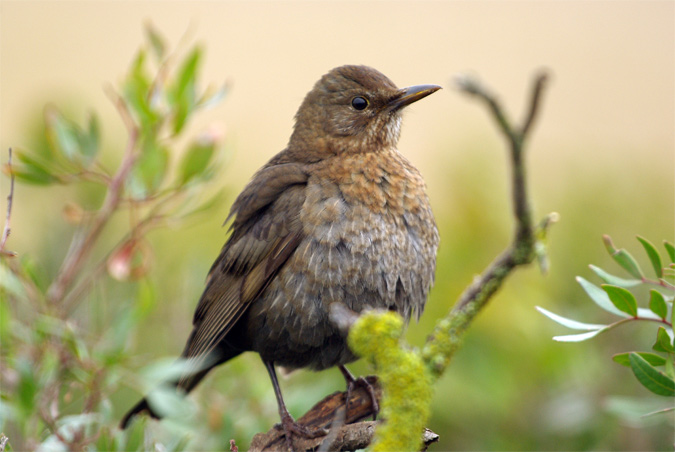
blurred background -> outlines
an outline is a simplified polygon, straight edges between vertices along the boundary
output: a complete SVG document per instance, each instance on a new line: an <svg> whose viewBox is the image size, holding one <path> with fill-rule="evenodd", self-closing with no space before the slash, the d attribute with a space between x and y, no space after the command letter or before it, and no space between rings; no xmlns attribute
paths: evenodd
<svg viewBox="0 0 675 452"><path fill-rule="evenodd" d="M655 329L650 325L630 325L581 344L555 343L550 337L571 332L535 312L536 305L591 324L612 320L591 302L574 279L577 274L596 282L588 263L620 274L603 247L601 234L610 234L617 246L629 248L649 268L635 234L657 243L674 238L675 199L675 3L668 1L598 2L594 1L358 2L2 2L0 6L0 145L3 163L7 147L30 148L37 143L45 104L55 104L81 122L91 109L100 115L105 152L112 162L123 150L126 132L102 87L119 83L144 38L143 25L150 21L173 47L201 43L206 51L201 83L229 84L228 96L218 107L199 116L192 129L214 128L223 134L227 161L218 186L228 188L228 198L199 223L161 231L151 236L156 251L152 278L159 288L160 304L129 340L129 350L139 368L151 360L179 355L190 329L192 314L206 274L227 235L221 226L231 203L253 172L287 144L298 104L317 79L330 69L346 63L375 66L400 86L434 83L446 88L408 109L399 148L424 174L442 236L436 283L420 323L409 326L408 341L417 347L466 286L507 245L512 233L506 153L503 140L484 107L453 89L452 77L462 72L476 75L496 92L514 121L520 120L534 73L544 67L553 75L528 150L529 181L537 219L554 210L561 217L550 233L550 273L544 276L534 266L513 275L471 329L461 351L437 386L430 428L442 436L432 450L671 450L673 414L639 419L616 395L663 407L668 403L637 384L630 370L610 361L613 353L651 349ZM204 449L225 447L230 437L245 446L253 434L277 422L276 402L263 365L253 355L241 357L214 372L193 395L213 434L202 443ZM47 275L56 270L72 231L61 215L66 200L82 194L69 188L46 189L19 184L15 192L10 249L36 257ZM291 413L298 416L326 394L344 388L338 370L317 373L297 371L281 382ZM115 412L122 414L139 395L122 385L112 398ZM361 361L351 368L362 375L373 371ZM0 187L3 199L8 191L8 178L1 176ZM119 294L102 295L111 304Z"/></svg>

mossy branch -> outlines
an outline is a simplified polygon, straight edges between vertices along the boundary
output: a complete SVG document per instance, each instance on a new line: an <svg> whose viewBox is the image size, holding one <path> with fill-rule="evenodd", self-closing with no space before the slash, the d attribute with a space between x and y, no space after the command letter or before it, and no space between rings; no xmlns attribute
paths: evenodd
<svg viewBox="0 0 675 452"><path fill-rule="evenodd" d="M550 214L537 226L533 225L530 203L527 191L525 166L523 156L525 143L538 111L542 92L548 76L542 72L535 79L526 119L521 127L513 127L496 99L478 81L468 78L458 79L460 91L476 96L487 104L509 144L512 168L513 208L516 224L514 240L464 292L448 315L439 321L420 353L411 350L401 342L402 320L394 313L367 313L356 320L350 331L350 345L355 352L375 363L385 396L382 403L384 423L379 426L371 450L421 450L420 433L429 416L431 397L431 384L445 371L471 322L485 306L507 277L518 266L530 264L535 258L539 258L542 269L546 270L545 239L548 227L556 218L556 214Z"/></svg>
<svg viewBox="0 0 675 452"><path fill-rule="evenodd" d="M428 337L422 352L423 360L434 377L440 376L449 364L455 352L460 346L464 333L478 313L482 310L507 277L516 267L532 263L537 257L543 270L547 269L545 254L545 241L548 228L557 218L557 213L549 214L536 228L532 221L531 205L527 190L524 157L524 146L537 114L543 90L548 79L547 74L542 72L536 76L533 85L530 103L524 124L520 127L512 126L496 98L474 78L462 77L457 79L457 84L462 92L475 96L487 104L506 138L510 149L513 209L516 225L513 241L463 293L449 314L438 322L432 334Z"/></svg>
<svg viewBox="0 0 675 452"><path fill-rule="evenodd" d="M371 451L418 450L422 447L421 435L429 416L432 394L432 388L430 376L420 355L401 344L404 324L400 315L393 312L371 312L361 315L351 329L349 335L349 345L354 352L373 361L378 367L378 378L386 394L381 404L381 415L386 421L377 428L374 442L370 448Z"/></svg>
<svg viewBox="0 0 675 452"><path fill-rule="evenodd" d="M542 270L546 271L545 241L548 228L557 218L557 214L549 214L536 227L532 222L531 208L526 185L526 174L523 156L525 143L538 112L541 97L547 78L544 72L535 78L526 119L521 127L513 127L494 96L474 79L462 78L458 80L460 91L476 96L487 104L509 144L512 168L513 208L516 224L514 240L463 293L448 315L440 320L421 351L413 350L403 342L403 320L398 314L391 312L371 311L359 316L337 303L331 306L331 319L342 330L349 330L349 344L352 350L375 365L383 395L381 417L373 436L373 422L362 422L351 425L349 421L340 426L339 441L334 438L322 440L321 450L343 450L350 443L344 441L346 432L367 442L359 442L360 448L372 439L369 450L375 451L404 450L408 451L423 450L439 437L432 433L428 440L424 427L429 419L433 383L447 368L466 331L475 317L480 312L514 269L538 259ZM270 438L275 434L273 429L258 439L264 450L274 443ZM311 411L324 412L329 404L324 400L314 407ZM315 425L313 421L300 418L300 424ZM316 449L316 441L302 450ZM367 397L364 390L360 397ZM364 406L370 406L367 400Z"/></svg>

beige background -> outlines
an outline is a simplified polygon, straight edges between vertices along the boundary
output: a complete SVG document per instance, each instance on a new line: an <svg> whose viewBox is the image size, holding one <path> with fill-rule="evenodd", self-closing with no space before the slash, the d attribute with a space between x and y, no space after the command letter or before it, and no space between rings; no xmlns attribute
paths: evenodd
<svg viewBox="0 0 675 452"><path fill-rule="evenodd" d="M41 2L3 1L0 58L0 147L22 146L22 127L44 101L72 103L80 119L91 102L104 115L114 114L101 89L105 82L116 83L142 39L142 24L149 19L174 46L184 34L206 45L207 61L202 80L209 82L231 81L231 95L212 118L229 130L238 155L232 164L232 177L243 178L286 144L296 107L317 78L334 66L349 63L367 64L379 69L401 86L433 82L448 87L452 75L466 70L478 74L500 93L511 111L519 113L526 85L534 69L547 66L555 76L535 142L540 149L533 157L558 169L580 151L589 164L611 157L657 160L672 167L674 110L673 105L674 6L673 2L506 2ZM407 117L400 148L429 174L434 172L433 159L460 151L467 138L493 134L483 112L449 88L413 108ZM114 131L105 134L109 142L115 143Z"/></svg>

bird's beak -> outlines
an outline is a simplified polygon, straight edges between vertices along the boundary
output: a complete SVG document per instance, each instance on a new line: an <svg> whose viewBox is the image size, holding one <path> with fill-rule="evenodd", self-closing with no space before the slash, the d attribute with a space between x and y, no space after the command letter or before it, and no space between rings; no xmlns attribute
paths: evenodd
<svg viewBox="0 0 675 452"><path fill-rule="evenodd" d="M399 91L399 96L396 97L389 102L388 107L394 110L397 110L421 99L441 89L441 86L435 85L417 85L405 88L404 88Z"/></svg>

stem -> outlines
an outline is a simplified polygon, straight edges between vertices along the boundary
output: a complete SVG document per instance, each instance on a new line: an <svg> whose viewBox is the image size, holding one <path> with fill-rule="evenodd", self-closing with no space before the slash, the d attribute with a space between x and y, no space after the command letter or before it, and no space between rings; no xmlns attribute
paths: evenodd
<svg viewBox="0 0 675 452"><path fill-rule="evenodd" d="M93 220L87 232L83 231L84 237L74 239L70 249L54 281L50 286L47 293L47 301L51 304L59 303L63 299L86 259L91 252L96 241L118 206L121 198L124 184L136 160L137 155L136 148L138 140L139 131L126 107L122 98L113 93L115 97L114 102L128 130L129 138L120 167L110 182L106 196L102 206Z"/></svg>
<svg viewBox="0 0 675 452"><path fill-rule="evenodd" d="M490 264L488 268L464 291L450 313L438 323L434 331L428 338L422 352L425 361L433 376L439 377L448 365L455 352L459 347L464 333L478 313L485 307L492 296L501 286L506 277L517 267L531 263L536 256L535 247L536 240L526 182L526 170L523 156L524 144L539 110L540 98L548 76L541 72L535 79L528 111L524 125L519 129L512 127L496 98L474 79L460 78L458 82L460 89L468 94L476 96L485 102L506 138L509 144L512 169L511 173L513 189L512 193L513 211L516 222L516 229L512 244ZM544 222L542 227L546 228L550 222Z"/></svg>
<svg viewBox="0 0 675 452"><path fill-rule="evenodd" d="M12 171L12 150L10 146L8 150L8 160L7 167L10 178L10 189L7 198L7 207L5 223L3 230L2 237L0 240L0 253L11 257L16 255L15 253L5 250L6 243L11 231L10 223L13 198L15 177Z"/></svg>

